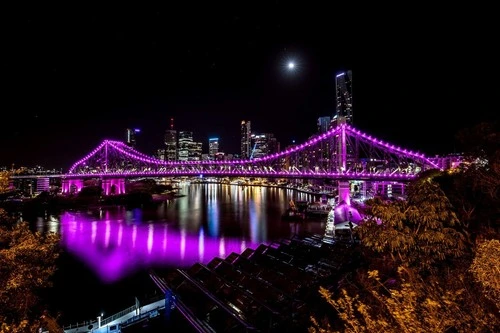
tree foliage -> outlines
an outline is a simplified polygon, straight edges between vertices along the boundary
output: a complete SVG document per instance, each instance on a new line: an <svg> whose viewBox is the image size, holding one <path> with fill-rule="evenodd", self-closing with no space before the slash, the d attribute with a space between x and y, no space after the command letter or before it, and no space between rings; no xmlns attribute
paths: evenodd
<svg viewBox="0 0 500 333"><path fill-rule="evenodd" d="M403 265L424 270L432 269L435 264L451 257L459 257L464 254L466 247L466 238L460 229L460 224L449 201L437 183L427 176L424 177L408 186L408 200L389 201L373 200L368 203L370 207L370 213L374 218L359 227L357 231L361 238L362 244L373 251L381 253L390 257L396 266Z"/></svg>
<svg viewBox="0 0 500 333"><path fill-rule="evenodd" d="M485 294L496 306L500 310L500 241L497 239L494 239L485 241L479 245L474 259L470 269L473 274L474 278L484 289Z"/></svg>
<svg viewBox="0 0 500 333"><path fill-rule="evenodd" d="M6 171L0 171L0 193L6 192L10 190L9 187L9 182L10 172Z"/></svg>
<svg viewBox="0 0 500 333"><path fill-rule="evenodd" d="M39 296L40 291L52 286L51 277L56 269L56 260L60 254L59 241L60 235L51 232L43 233L31 231L27 222L16 222L9 218L5 211L0 209L0 312L1 332L33 332L40 324L40 319L43 309L43 305Z"/></svg>
<svg viewBox="0 0 500 333"><path fill-rule="evenodd" d="M457 137L464 147L463 162L457 169L449 170L440 177L436 178L457 211L459 217L471 234L473 242L478 235L491 232L498 233L500 229L499 217L500 213L500 156L500 134L497 123L481 123L472 128L460 131Z"/></svg>
<svg viewBox="0 0 500 333"><path fill-rule="evenodd" d="M458 135L467 151L464 156L464 163L457 169L440 171L433 170L422 173L419 179L409 184L406 201L387 201L377 198L368 201L368 212L373 218L357 228L365 264L349 276L340 280L337 288L329 290L320 287L320 295L338 312L336 317L319 319L313 316L311 332L500 332L500 250L499 199L500 171L500 138L497 125L482 123L470 130L464 130Z"/></svg>
<svg viewBox="0 0 500 333"><path fill-rule="evenodd" d="M407 332L411 333L440 332L493 332L500 327L500 319L492 312L484 310L480 302L457 276L459 283L452 284L459 288L451 288L445 283L433 280L427 281L410 270L400 267L398 273L401 282L398 287L387 288L378 275L378 271L369 271L369 278L376 282L377 288L368 289L368 296L360 297L360 295L352 296L343 288L338 298L332 298L332 293L324 288L320 288L320 294L338 313L339 324L335 327L321 325L316 318L312 318L312 325L309 330L310 333L323 332L382 332L393 333Z"/></svg>

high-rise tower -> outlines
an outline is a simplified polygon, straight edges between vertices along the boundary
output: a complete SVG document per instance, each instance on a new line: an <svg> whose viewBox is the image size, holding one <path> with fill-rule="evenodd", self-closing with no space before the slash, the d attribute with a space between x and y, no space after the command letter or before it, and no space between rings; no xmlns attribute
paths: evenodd
<svg viewBox="0 0 500 333"><path fill-rule="evenodd" d="M248 159L250 158L251 150L251 122L249 121L245 120L241 121L241 159Z"/></svg>
<svg viewBox="0 0 500 333"><path fill-rule="evenodd" d="M219 139L217 138L209 138L209 158L214 160L219 151Z"/></svg>
<svg viewBox="0 0 500 333"><path fill-rule="evenodd" d="M137 142L136 136L140 131L139 129L135 129L127 128L126 139L126 144L131 147L134 148L136 148Z"/></svg>
<svg viewBox="0 0 500 333"><path fill-rule="evenodd" d="M168 161L175 161L178 159L177 150L177 132L174 128L174 120L172 117L170 120L170 128L165 131L165 135L164 140L166 146L165 151L165 160Z"/></svg>
<svg viewBox="0 0 500 333"><path fill-rule="evenodd" d="M327 116L322 116L324 117L319 117L317 121L317 125L318 133L322 134L327 132L329 128L331 120L331 117Z"/></svg>
<svg viewBox="0 0 500 333"><path fill-rule="evenodd" d="M352 88L352 71L348 69L348 71L337 74L335 79L336 99L336 109L334 117L332 119L332 127L334 127L341 123L353 124L353 111Z"/></svg>
<svg viewBox="0 0 500 333"><path fill-rule="evenodd" d="M179 131L179 141L178 160L181 161L187 161L189 160L190 150L192 149L193 139L193 132L191 131Z"/></svg>

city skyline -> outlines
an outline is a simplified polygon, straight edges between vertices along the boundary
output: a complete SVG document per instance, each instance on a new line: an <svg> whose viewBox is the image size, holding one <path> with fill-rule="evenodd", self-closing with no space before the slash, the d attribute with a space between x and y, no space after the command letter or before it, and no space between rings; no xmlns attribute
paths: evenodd
<svg viewBox="0 0 500 333"><path fill-rule="evenodd" d="M345 70L352 70L354 127L383 140L429 155L455 152L457 131L483 121L497 120L498 101L495 97L496 86L483 83L494 73L495 49L483 40L493 36L492 24L486 19L470 27L460 19L483 14L478 11L457 9L455 17L425 14L428 30L416 31L417 23L410 19L394 19L383 24L374 20L369 32L361 36L348 30L349 18L335 15L325 7L283 8L287 5L278 1L268 6L269 12L240 7L228 8L212 15L172 15L185 12L186 8L124 8L95 10L91 8L74 9L69 17L49 8L30 8L11 16L18 28L8 44L9 65L3 80L7 81L6 99L7 125L0 135L0 166L32 166L37 164L66 169L105 139L125 140L126 128L138 128L137 149L151 155L161 146L172 117L177 130L193 131L194 139L203 143L203 151L207 153L209 137L218 137L221 152L240 153L240 124L242 120L252 121L252 132L273 133L283 148L294 141L301 143L316 132L318 118L335 114L335 75ZM342 46L336 45L340 31L347 42ZM296 65L292 72L285 64L292 59ZM473 54L463 51L464 46L476 50Z"/></svg>

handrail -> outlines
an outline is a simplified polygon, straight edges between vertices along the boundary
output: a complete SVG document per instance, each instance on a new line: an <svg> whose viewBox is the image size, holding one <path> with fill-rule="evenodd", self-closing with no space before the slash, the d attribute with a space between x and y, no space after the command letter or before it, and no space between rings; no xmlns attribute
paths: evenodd
<svg viewBox="0 0 500 333"><path fill-rule="evenodd" d="M181 314L190 324L197 332L204 333L215 333L214 329L204 321L203 321L196 317L188 307L177 297L175 303L177 309ZM160 278L152 271L150 271L150 276L153 281L164 294L168 291L174 293L167 285L164 280Z"/></svg>

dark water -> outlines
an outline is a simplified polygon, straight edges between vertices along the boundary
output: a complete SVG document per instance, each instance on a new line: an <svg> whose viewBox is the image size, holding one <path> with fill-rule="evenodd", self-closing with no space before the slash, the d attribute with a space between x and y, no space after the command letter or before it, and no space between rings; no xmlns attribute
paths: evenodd
<svg viewBox="0 0 500 333"><path fill-rule="evenodd" d="M98 207L82 211L66 211L54 216L47 212L41 216L22 216L35 229L43 232L54 231L61 234L61 244L64 251L59 261L58 270L54 277L54 285L48 297L51 310L61 312L60 322L65 325L94 319L102 313L106 317L133 305L136 299L140 301L159 293L147 274L149 268L164 271L177 268L186 268L197 262L207 263L216 256L224 257L233 252L241 252L248 247L254 248L261 243L267 243L296 234L307 233L323 234L326 224L323 220L298 223L285 222L280 219L291 199L303 201L314 201L320 198L311 195L279 188L210 184L194 184L183 186L179 192L186 196L160 203L152 207L128 209L124 207Z"/></svg>

